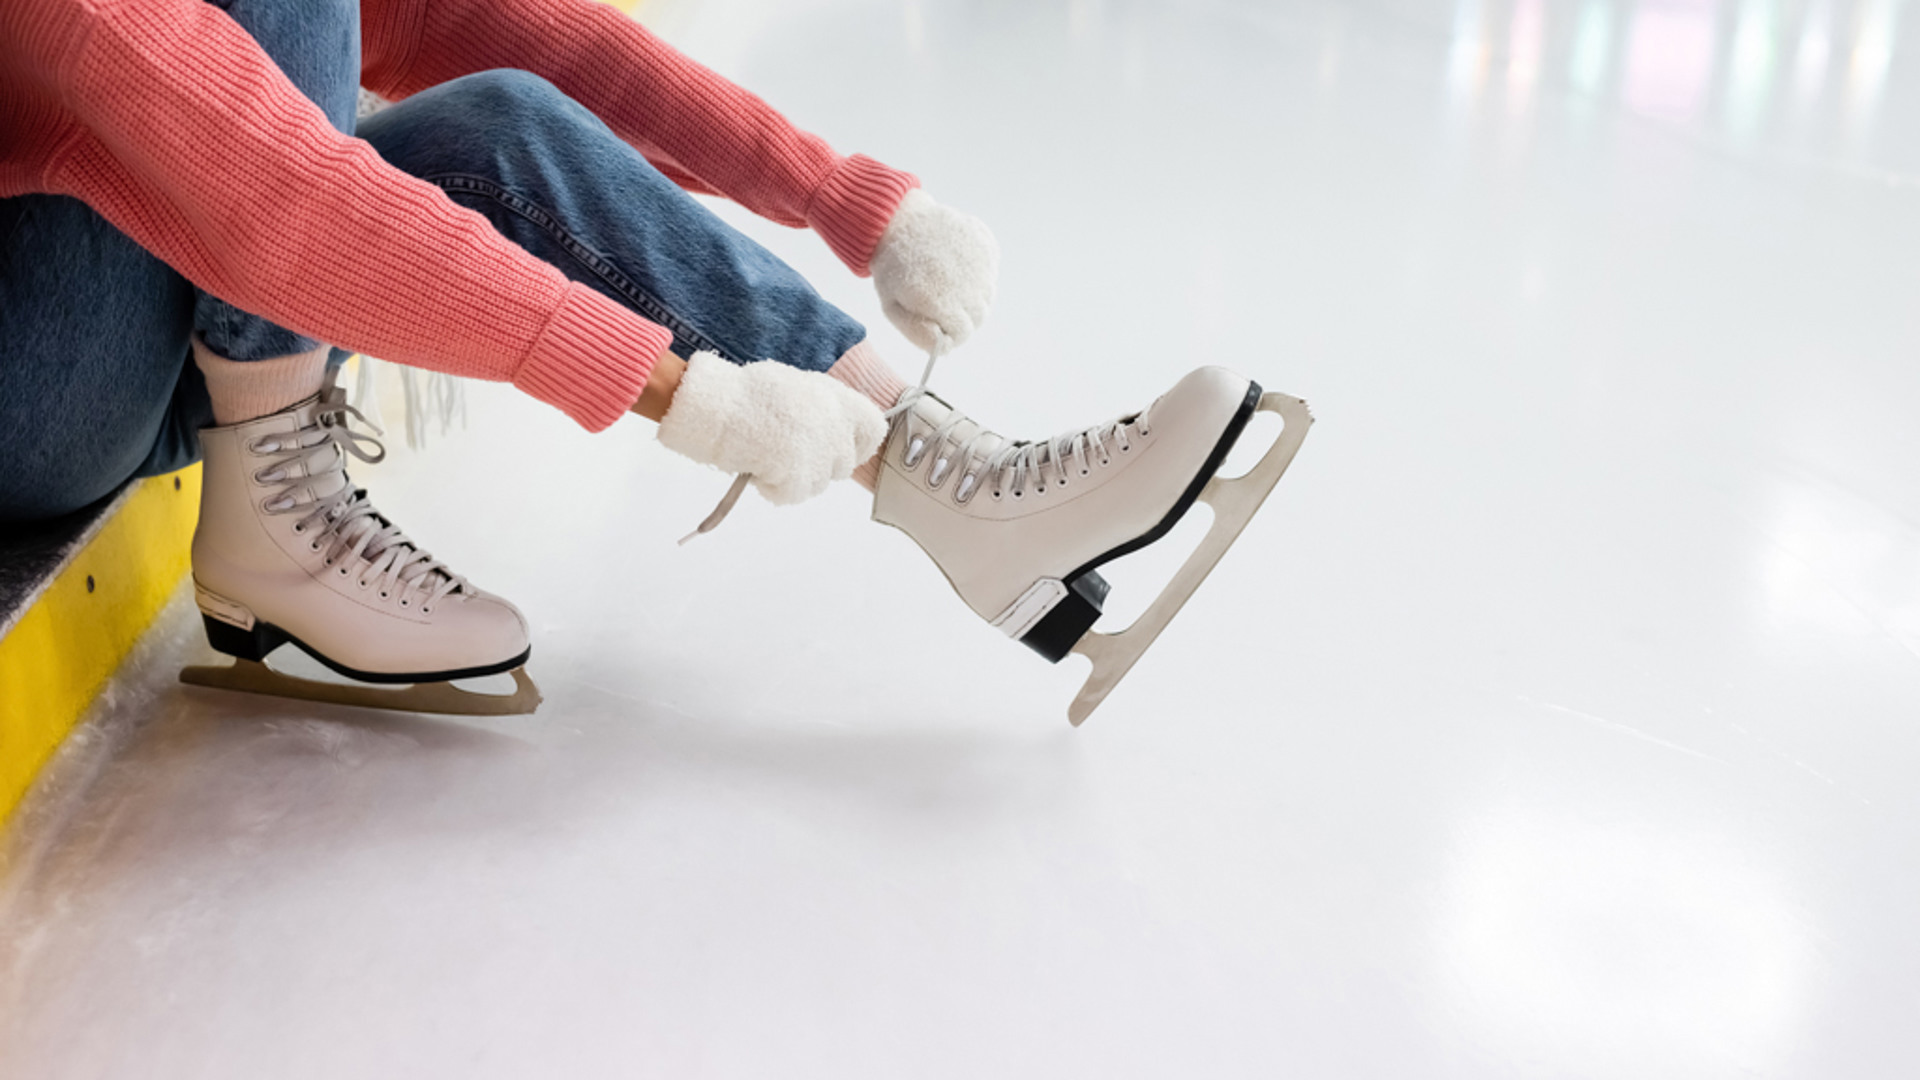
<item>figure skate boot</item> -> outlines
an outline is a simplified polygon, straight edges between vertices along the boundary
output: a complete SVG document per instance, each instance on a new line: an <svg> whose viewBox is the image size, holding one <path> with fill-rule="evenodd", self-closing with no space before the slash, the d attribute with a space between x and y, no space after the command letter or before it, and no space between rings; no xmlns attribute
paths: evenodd
<svg viewBox="0 0 1920 1080"><path fill-rule="evenodd" d="M347 454L372 463L385 457L377 439L348 429L347 417L360 418L330 374L323 392L286 410L243 423L201 430L205 483L191 555L196 596L211 647L237 659L231 667L191 667L180 673L183 682L278 696L409 711L486 715L532 712L541 698L522 668L530 653L528 626L513 604L479 590L414 544L347 480ZM355 686L297 678L266 666L266 655L288 641L336 672L362 683L408 686ZM477 677L511 670L517 687L513 694L481 694L454 687L451 680Z"/></svg>
<svg viewBox="0 0 1920 1080"><path fill-rule="evenodd" d="M1077 726L1089 715L1158 635L1236 538L1285 471L1312 422L1303 400L1269 392L1227 369L1206 366L1191 373L1144 411L1039 442L1012 442L986 430L922 388L911 389L896 408L876 487L873 518L905 531L926 551L973 611L1055 663L1074 651L1090 657L1094 671L1070 708L1069 719ZM1207 501L1216 511L1212 529L1158 598L1131 627L1113 634L1092 631L1109 588L1097 568L1163 538L1197 501ZM1255 411L1278 412L1285 429L1248 474L1230 481L1215 475Z"/></svg>

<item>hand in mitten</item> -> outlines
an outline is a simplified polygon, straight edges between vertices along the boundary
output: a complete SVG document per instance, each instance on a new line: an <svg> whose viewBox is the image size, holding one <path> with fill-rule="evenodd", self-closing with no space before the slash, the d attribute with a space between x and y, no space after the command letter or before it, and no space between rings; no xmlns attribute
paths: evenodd
<svg viewBox="0 0 1920 1080"><path fill-rule="evenodd" d="M658 429L661 444L691 459L738 474L750 474L754 487L773 504L795 504L822 493L832 481L844 479L877 452L888 430L882 411L865 397L822 373L805 371L769 360L738 366L711 352L693 354Z"/></svg>
<svg viewBox="0 0 1920 1080"><path fill-rule="evenodd" d="M992 231L979 219L941 205L919 189L908 192L884 232L869 265L886 315L915 345L931 350L940 335L956 346L964 342L984 320L994 295L999 253Z"/></svg>

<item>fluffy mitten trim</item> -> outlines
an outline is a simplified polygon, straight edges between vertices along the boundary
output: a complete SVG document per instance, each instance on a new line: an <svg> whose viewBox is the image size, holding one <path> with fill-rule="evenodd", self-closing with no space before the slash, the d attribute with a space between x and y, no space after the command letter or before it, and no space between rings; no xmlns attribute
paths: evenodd
<svg viewBox="0 0 1920 1080"><path fill-rule="evenodd" d="M999 254L995 236L981 220L937 203L921 189L907 193L884 232L870 264L884 313L915 345L932 350L938 335L944 335L952 346L961 344L983 323L994 296Z"/></svg>
<svg viewBox="0 0 1920 1080"><path fill-rule="evenodd" d="M750 474L755 488L773 504L795 504L822 493L832 481L844 479L879 450L888 426L881 410L865 397L823 373L805 371L769 360L736 366L713 352L694 353L658 429L660 442L670 450L729 472Z"/></svg>

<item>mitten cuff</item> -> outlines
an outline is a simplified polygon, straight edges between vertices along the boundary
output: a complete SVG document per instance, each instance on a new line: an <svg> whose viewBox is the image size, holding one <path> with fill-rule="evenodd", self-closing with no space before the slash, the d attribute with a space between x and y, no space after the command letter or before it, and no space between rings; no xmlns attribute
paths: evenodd
<svg viewBox="0 0 1920 1080"><path fill-rule="evenodd" d="M698 462L727 467L721 453L730 426L748 411L746 378L743 369L710 352L698 352L691 356L667 411L659 423L658 441L668 449Z"/></svg>

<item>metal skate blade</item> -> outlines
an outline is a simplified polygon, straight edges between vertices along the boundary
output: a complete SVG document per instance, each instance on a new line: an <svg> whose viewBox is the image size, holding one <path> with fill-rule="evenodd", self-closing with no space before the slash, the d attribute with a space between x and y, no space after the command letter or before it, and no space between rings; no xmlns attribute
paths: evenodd
<svg viewBox="0 0 1920 1080"><path fill-rule="evenodd" d="M358 707L448 715L489 716L532 714L543 700L538 689L522 666L510 670L517 688L510 694L488 694L465 690L449 682L423 683L393 687L325 682L281 673L259 661L239 660L228 666L195 666L182 669L179 678L182 683L232 691Z"/></svg>
<svg viewBox="0 0 1920 1080"><path fill-rule="evenodd" d="M1256 465L1238 478L1213 477L1198 497L1213 508L1214 518L1207 534L1152 604L1126 629L1114 632L1089 632L1071 649L1092 661L1092 672L1069 708L1069 721L1076 727L1084 722L1146 651L1226 553L1285 472L1305 438L1313 419L1304 400L1272 392L1263 395L1256 410L1277 413L1282 419L1284 428Z"/></svg>

